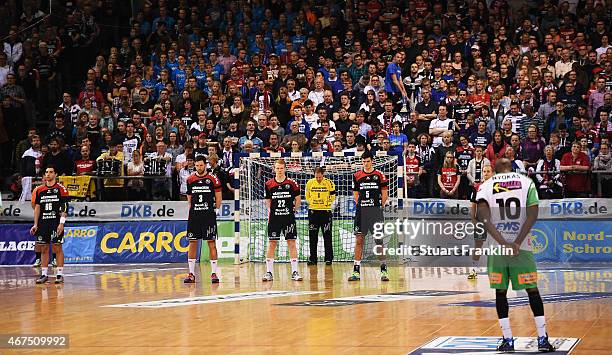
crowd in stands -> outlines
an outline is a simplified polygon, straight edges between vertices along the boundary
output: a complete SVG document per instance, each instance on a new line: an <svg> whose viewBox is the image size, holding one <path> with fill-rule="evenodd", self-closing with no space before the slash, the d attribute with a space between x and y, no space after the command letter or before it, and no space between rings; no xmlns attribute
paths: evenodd
<svg viewBox="0 0 612 355"><path fill-rule="evenodd" d="M610 195L611 172L612 46L609 39L612 10L603 0L539 1L535 7L503 0L398 1L390 0L301 1L279 0L223 1L218 0L70 1L60 4L35 0L7 1L0 5L2 49L0 53L0 171L9 180L4 188L19 189L19 178L40 176L47 164L54 164L61 175L98 175L105 161L118 161L114 168L119 175L141 176L149 169L157 169L176 187L174 196L159 194L156 198L180 198L195 157L205 155L213 171L222 177L226 197L232 197L231 171L238 167L238 153L261 152L382 151L399 156L406 170L409 197L441 197L467 199L481 180L483 167L503 157L511 160L515 171L531 175L543 198L597 196L595 184L603 184L603 195ZM114 184L128 187L132 198L138 198L144 181L133 179ZM168 182L160 182L157 191L165 192Z"/></svg>

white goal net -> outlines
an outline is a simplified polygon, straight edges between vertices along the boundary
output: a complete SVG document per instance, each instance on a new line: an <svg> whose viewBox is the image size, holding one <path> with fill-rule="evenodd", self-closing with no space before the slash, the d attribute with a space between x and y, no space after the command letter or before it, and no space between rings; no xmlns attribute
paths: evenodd
<svg viewBox="0 0 612 355"><path fill-rule="evenodd" d="M286 161L287 175L299 184L302 196L302 205L296 216L298 237L297 244L300 261L307 261L310 255L308 232L308 206L304 197L306 182L314 177L315 168L325 165L326 171L325 176L335 183L338 198L333 211L332 239L335 261L352 261L355 242L353 231L353 225L355 214L355 205L353 197L352 184L353 174L362 168L360 157L352 154L333 155L326 152L324 155L285 155L281 158ZM240 212L240 234L242 238L248 237L247 257L251 261L264 262L268 239L267 233L268 211L264 198L265 182L274 177L274 163L280 156L261 153L240 158L239 188ZM398 179L402 175L398 171L397 156L383 155L375 155L374 160L374 167L382 172L389 179L389 199L385 211L385 218L392 218L397 209L398 195ZM289 261L289 255L286 241L281 240L277 249L276 261ZM364 249L363 260L372 259L373 238L368 236ZM318 260L323 260L324 251L322 235L319 235L318 252ZM392 236L385 236L385 245L395 245L398 241Z"/></svg>

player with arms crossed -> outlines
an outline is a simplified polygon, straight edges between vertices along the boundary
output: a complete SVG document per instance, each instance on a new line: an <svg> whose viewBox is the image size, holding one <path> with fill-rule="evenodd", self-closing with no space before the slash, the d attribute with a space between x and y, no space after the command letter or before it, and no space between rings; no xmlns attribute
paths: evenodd
<svg viewBox="0 0 612 355"><path fill-rule="evenodd" d="M361 157L364 168L353 175L353 189L356 208L354 227L356 242L354 253L354 271L347 281L356 281L360 280L360 266L365 236L369 233L374 231L375 223L384 222L383 208L388 198L388 181L385 175L380 171L373 167L373 155L366 150ZM381 281L389 281L386 263L384 255L380 255L381 267ZM375 238L375 242L378 246L383 244L382 238Z"/></svg>
<svg viewBox="0 0 612 355"><path fill-rule="evenodd" d="M189 268L189 273L188 277L184 279L184 283L195 283L195 266L198 248L199 248L198 240L206 240L208 245L211 268L211 280L212 284L219 283L219 279L217 275L217 250L216 246L217 230L216 211L220 208L222 200L222 194L221 183L217 177L207 172L206 167L206 160L204 156L197 156L195 163L195 173L190 176L187 180L187 199L189 206L189 212L187 232L187 236L189 240L188 260Z"/></svg>
<svg viewBox="0 0 612 355"><path fill-rule="evenodd" d="M269 241L266 262L266 267L267 271L263 277L262 281L273 281L273 269L274 257L277 245L282 236L288 243L292 273L291 279L295 281L303 281L298 271L298 255L296 245L297 234L295 213L299 208L301 203L300 188L296 182L286 176L286 164L284 160L280 159L274 163L275 177L268 180L265 184L265 196L266 204L269 209L268 234Z"/></svg>
<svg viewBox="0 0 612 355"><path fill-rule="evenodd" d="M34 224L30 231L31 235L35 236L37 245L41 245L41 258L42 266L41 275L36 280L36 284L43 284L48 282L49 243L51 243L53 252L56 254L57 262L57 270L55 283L59 284L64 282L63 274L64 258L63 250L62 246L64 237L64 227L67 215L69 197L67 189L56 181L57 173L53 165L48 165L44 173L44 184L36 189L33 201L34 205Z"/></svg>
<svg viewBox="0 0 612 355"><path fill-rule="evenodd" d="M550 352L556 350L549 342L545 324L544 307L537 285L537 271L534 259L530 237L531 229L538 216L538 205L539 201L536 187L532 180L526 176L513 172L510 160L503 158L497 160L495 166L496 174L481 185L476 197L478 220L483 223L486 231L501 245L512 249L514 255L490 255L487 261L490 287L496 289L496 308L503 337L497 351L514 352L514 341L508 316L509 306L507 298L508 285L511 280L514 290L526 289L532 311L534 315L538 336L537 340L539 351Z"/></svg>

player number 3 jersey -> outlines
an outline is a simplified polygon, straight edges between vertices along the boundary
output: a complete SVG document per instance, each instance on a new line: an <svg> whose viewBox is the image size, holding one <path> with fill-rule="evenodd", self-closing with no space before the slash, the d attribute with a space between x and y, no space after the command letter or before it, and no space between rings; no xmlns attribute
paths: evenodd
<svg viewBox="0 0 612 355"><path fill-rule="evenodd" d="M300 187L293 179L287 178L283 181L279 183L274 177L266 182L265 187L265 199L271 199L270 217L279 217L294 216L294 206L296 197L300 196Z"/></svg>
<svg viewBox="0 0 612 355"><path fill-rule="evenodd" d="M221 191L221 183L217 177L208 173L203 176L199 176L194 173L187 180L187 195L191 195L191 202L189 214L190 217L194 215L203 215L213 213L214 215L215 203L215 192Z"/></svg>
<svg viewBox="0 0 612 355"><path fill-rule="evenodd" d="M476 202L484 200L488 203L491 213L491 222L501 234L508 242L513 242L517 237L522 226L526 220L526 208L538 204L539 202L536 186L531 179L519 173L511 172L513 173L504 173L495 175L480 185L476 198ZM520 247L521 250L532 251L531 237L527 236L522 243Z"/></svg>
<svg viewBox="0 0 612 355"><path fill-rule="evenodd" d="M364 170L357 171L353 176L353 191L359 193L357 208L366 207L382 207L382 190L388 188L388 180L382 172L376 169L367 174Z"/></svg>

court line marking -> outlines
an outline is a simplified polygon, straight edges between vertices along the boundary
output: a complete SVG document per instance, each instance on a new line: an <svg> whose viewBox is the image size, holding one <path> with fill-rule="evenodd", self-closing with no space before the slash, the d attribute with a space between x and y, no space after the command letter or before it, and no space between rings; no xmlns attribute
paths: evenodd
<svg viewBox="0 0 612 355"><path fill-rule="evenodd" d="M153 272L169 270L184 270L184 267L178 267L174 268L148 268L130 269L112 270L94 271L78 273L70 273L64 274L64 277L89 276L95 275L114 274L120 274L138 272Z"/></svg>
<svg viewBox="0 0 612 355"><path fill-rule="evenodd" d="M281 297L298 296L325 293L325 291L262 291L258 292L252 292L216 295L170 299L154 301L130 303L106 305L100 307L115 308L162 308L184 306L203 304L240 301Z"/></svg>
<svg viewBox="0 0 612 355"><path fill-rule="evenodd" d="M84 263L82 264L65 264L63 268L77 267L100 266L132 266L161 265L171 265L177 263L131 263L133 264L125 263L118 263L102 264L98 264ZM16 268L31 267L30 263L23 265L0 265L0 267L5 268Z"/></svg>

